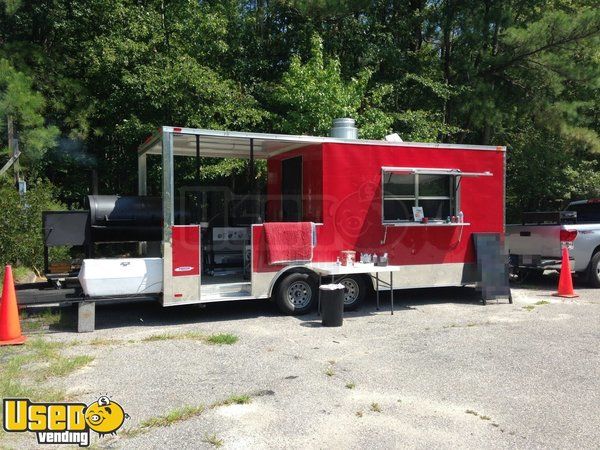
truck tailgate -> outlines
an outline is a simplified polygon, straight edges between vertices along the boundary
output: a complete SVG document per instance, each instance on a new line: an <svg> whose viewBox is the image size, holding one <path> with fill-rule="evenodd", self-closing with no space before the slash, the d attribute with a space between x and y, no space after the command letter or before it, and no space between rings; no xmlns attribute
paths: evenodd
<svg viewBox="0 0 600 450"><path fill-rule="evenodd" d="M561 258L560 233L561 225L507 225L506 229L507 235L506 241L509 254L518 255L538 255L544 257L552 257Z"/></svg>

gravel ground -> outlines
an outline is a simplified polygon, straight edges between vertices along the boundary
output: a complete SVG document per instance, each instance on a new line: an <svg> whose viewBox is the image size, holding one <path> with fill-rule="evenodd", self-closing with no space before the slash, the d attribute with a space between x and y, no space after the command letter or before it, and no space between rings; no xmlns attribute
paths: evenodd
<svg viewBox="0 0 600 450"><path fill-rule="evenodd" d="M343 328L322 328L316 314L300 317L279 316L274 307L266 302L231 303L164 309L153 303L97 307L97 331L90 334L55 332L48 335L53 340L79 341L67 351L95 356L94 363L54 383L67 389L72 398L88 403L107 393L132 416L115 437L93 438L96 446L120 448L213 448L209 440L228 448L447 448L451 447L488 448L598 448L600 437L600 291L576 285L580 298L565 301L551 296L557 279L547 276L534 284L514 285L512 306L504 301L481 306L474 289L462 288L397 291L395 315L390 315L386 296L379 312L371 301L359 311L345 315ZM208 405L242 393L253 396L250 404L214 407L195 417L163 427L150 428L138 436L127 436L123 429L133 429L145 420L166 414L182 405ZM232 345L209 345L202 341L174 339L144 343L144 336L177 332L234 333L240 340ZM14 437L19 448L35 446L35 436L28 434Z"/></svg>

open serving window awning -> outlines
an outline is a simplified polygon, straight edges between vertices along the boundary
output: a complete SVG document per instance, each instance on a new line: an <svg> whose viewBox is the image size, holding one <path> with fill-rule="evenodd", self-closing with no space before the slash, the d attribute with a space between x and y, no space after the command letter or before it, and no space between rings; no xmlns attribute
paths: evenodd
<svg viewBox="0 0 600 450"><path fill-rule="evenodd" d="M249 158L252 150L254 159L266 159L277 154L320 142L308 136L293 136L271 135L259 133L248 133L212 130L191 130L175 127L172 131L172 144L173 154L177 156L196 156L198 147L201 156L208 157ZM162 154L162 133L157 133L149 138L139 149L139 154Z"/></svg>
<svg viewBox="0 0 600 450"><path fill-rule="evenodd" d="M393 142L382 140L355 140L303 135L291 135L200 129L180 127L162 126L159 131L148 138L138 149L138 155L151 154L158 155L162 153L163 139L166 135L172 136L172 154L178 156L196 156L198 147L200 156L216 157L249 158L252 149L254 159L265 159L281 153L314 144L333 143L351 143L355 145L369 145L403 147L412 147L483 150L492 151L504 151L504 147L434 143Z"/></svg>
<svg viewBox="0 0 600 450"><path fill-rule="evenodd" d="M486 177L493 176L493 173L488 171L482 172L464 172L459 169L453 168L427 168L405 167L389 167L386 166L382 167L382 173L411 175L416 174L441 175L446 175L466 177Z"/></svg>

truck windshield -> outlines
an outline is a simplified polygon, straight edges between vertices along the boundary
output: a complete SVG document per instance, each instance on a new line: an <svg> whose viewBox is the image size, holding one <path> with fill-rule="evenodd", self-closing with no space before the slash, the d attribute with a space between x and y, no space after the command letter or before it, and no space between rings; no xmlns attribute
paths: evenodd
<svg viewBox="0 0 600 450"><path fill-rule="evenodd" d="M579 204L569 205L567 209L569 211L577 211L577 223L590 222L600 222L600 203L586 203L584 204Z"/></svg>

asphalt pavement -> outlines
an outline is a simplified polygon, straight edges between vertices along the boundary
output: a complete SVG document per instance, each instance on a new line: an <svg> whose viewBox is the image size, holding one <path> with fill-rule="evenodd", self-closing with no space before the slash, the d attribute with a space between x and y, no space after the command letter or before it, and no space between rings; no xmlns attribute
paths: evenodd
<svg viewBox="0 0 600 450"><path fill-rule="evenodd" d="M93 355L94 363L66 377L49 382L68 391L70 398L88 403L107 392L131 417L114 437L94 438L95 446L117 448L286 448L597 448L600 441L600 292L577 282L578 299L565 300L550 296L556 285L556 277L546 277L513 287L514 305L500 299L481 306L477 292L470 288L449 288L397 291L395 315L389 313L389 297L385 295L379 312L371 300L359 311L346 314L342 328L323 328L316 313L300 317L281 316L268 302L257 301L168 308L152 303L98 306L96 332L84 335L54 329L45 337L71 344L64 352ZM211 345L196 339L143 340L151 336L189 332L235 334L240 340L232 345ZM144 421L168 414L183 406L214 405L203 413L162 426L139 428ZM214 406L233 395L250 395L251 403ZM35 447L35 436L19 436L19 447Z"/></svg>

